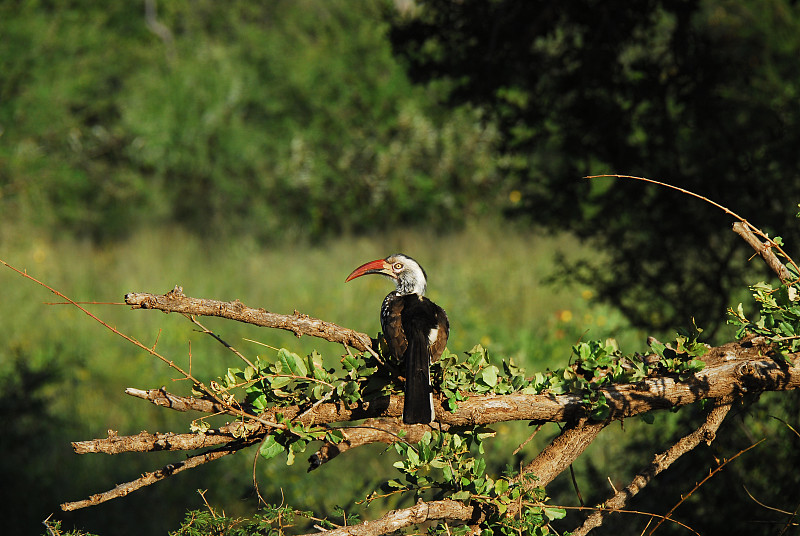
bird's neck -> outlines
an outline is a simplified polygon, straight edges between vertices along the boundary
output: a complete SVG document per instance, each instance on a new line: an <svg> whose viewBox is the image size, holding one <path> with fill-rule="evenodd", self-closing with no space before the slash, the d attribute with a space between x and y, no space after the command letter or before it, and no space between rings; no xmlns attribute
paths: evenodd
<svg viewBox="0 0 800 536"><path fill-rule="evenodd" d="M403 295L416 294L421 297L425 294L426 289L426 285L424 282L420 283L419 281L411 279L402 279L397 281L397 286L395 291L397 295Z"/></svg>

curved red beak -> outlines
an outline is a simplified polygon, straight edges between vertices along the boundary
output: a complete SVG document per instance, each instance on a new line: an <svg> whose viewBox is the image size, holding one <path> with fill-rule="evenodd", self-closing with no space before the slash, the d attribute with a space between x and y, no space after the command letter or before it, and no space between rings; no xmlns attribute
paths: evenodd
<svg viewBox="0 0 800 536"><path fill-rule="evenodd" d="M373 260L358 267L346 278L345 282L348 282L353 279L368 274L381 274L394 278L396 277L391 269L391 265L387 263L384 259Z"/></svg>

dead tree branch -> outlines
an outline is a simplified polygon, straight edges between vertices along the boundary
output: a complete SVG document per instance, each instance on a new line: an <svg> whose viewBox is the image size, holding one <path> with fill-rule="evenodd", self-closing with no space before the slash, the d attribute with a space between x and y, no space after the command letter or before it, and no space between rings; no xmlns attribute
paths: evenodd
<svg viewBox="0 0 800 536"><path fill-rule="evenodd" d="M313 536L321 534L328 536L374 536L384 534L389 534L404 528L432 521L445 520L467 522L477 522L481 513L477 506L467 505L461 502L446 499L438 501L422 502L412 507L391 511L380 518L372 521L366 521L358 525L348 526L317 533L311 533L303 536Z"/></svg>
<svg viewBox="0 0 800 536"><path fill-rule="evenodd" d="M588 422L584 419L576 422L569 423L555 439L536 456L521 472L519 478L527 474L534 474L537 478L531 485L544 487L574 462L595 439L600 432L610 422Z"/></svg>
<svg viewBox="0 0 800 536"><path fill-rule="evenodd" d="M229 433L214 431L203 433L178 434L172 433L151 433L144 431L136 435L124 436L118 436L115 431L109 430L108 437L104 439L97 439L86 441L73 442L72 444L75 454L91 454L102 453L111 455L128 452L145 452L162 451L191 450L225 444L236 441L236 437Z"/></svg>
<svg viewBox="0 0 800 536"><path fill-rule="evenodd" d="M214 450L188 458L184 461L170 464L156 471L144 474L138 479L118 485L111 490L93 495L84 500L64 503L60 506L63 511L70 511L100 504L112 499L125 496L132 492L168 477L218 459L258 442L258 439L249 439L238 444L229 444Z"/></svg>
<svg viewBox="0 0 800 536"><path fill-rule="evenodd" d="M778 258L772 250L772 245L769 243L764 243L753 233L748 225L740 221L733 224L733 231L740 235L762 258L770 269L777 274L780 279L784 284L788 284L795 279L789 270Z"/></svg>
<svg viewBox="0 0 800 536"><path fill-rule="evenodd" d="M772 348L764 340L755 338L711 348L701 359L706 362L706 368L682 381L673 375L651 377L635 384L621 384L597 390L607 398L611 419L621 419L657 409L666 409L689 404L705 398L717 399L750 391L790 390L800 387L800 369L797 364L788 366L771 358ZM572 421L586 416L586 408L580 395L528 395L515 393L507 395L473 396L459 403L459 407L453 412L446 410L439 399L435 400L438 422L449 425L475 425L514 420L562 422ZM298 421L310 424L332 423L366 418L395 417L402 415L402 396L386 396L348 408L333 402L321 404L306 413ZM211 413L226 411L223 405L202 399L186 398L170 394L160 389L146 391L128 388L128 394L149 400L155 404L180 410L194 409ZM279 408L286 418L294 419L306 409L298 406ZM797 356L789 356L794 362Z"/></svg>
<svg viewBox="0 0 800 536"><path fill-rule="evenodd" d="M561 434L522 470L520 478L533 473L538 479L530 485L546 486L577 458L611 420L633 416L651 410L685 405L703 398L733 397L749 392L800 388L800 367L784 365L766 356L771 347L752 339L711 349L703 358L708 363L704 370L682 381L672 375L650 378L637 384L615 386L601 390L610 406L610 418L603 422L586 422L586 408L578 396L527 395L475 396L459 403L457 411L447 412L437 401L439 421L443 426L484 424L514 420L568 422ZM267 424L279 410L285 417L306 424L329 424L367 418L398 417L402 414L402 397L389 396L348 408L336 403L324 403L310 409L296 406L272 409L247 421L239 419L215 430L191 434L150 434L146 432L124 438L111 433L107 439L73 443L77 453L109 453L164 450L187 450L219 445L217 450L190 458L177 468L181 471L242 449L263 439L270 429ZM310 460L312 469L345 450L369 443L394 441L400 430L406 430L410 442L429 428L424 426L405 426L397 422L387 427L374 421L362 429L348 427L345 442L338 446L324 445ZM215 402L178 397L160 389L148 391L129 389L128 393L177 410L191 409L205 411L224 409ZM123 495L177 473L173 465L86 500L65 505L72 509L93 505ZM636 491L671 462L668 457L686 452L684 443L706 439L716 420L709 420L709 424L668 451L653 474L634 481L624 493ZM721 419L725 413L714 413ZM796 363L797 355L789 357Z"/></svg>
<svg viewBox="0 0 800 536"><path fill-rule="evenodd" d="M156 405L182 412L189 411L196 411L206 413L227 413L230 407L217 401L204 398L188 397L171 394L162 387L158 389L143 390L134 388L128 388L125 390L126 394L147 400Z"/></svg>
<svg viewBox="0 0 800 536"><path fill-rule="evenodd" d="M665 452L655 455L652 462L634 478L627 487L619 491L604 503L605 509L594 511L572 535L583 536L602 524L605 518L616 510L620 510L656 476L666 469L684 454L688 453L704 441L708 445L714 440L716 432L731 408L731 400L718 400L707 416L705 422L697 429L688 435L682 438Z"/></svg>
<svg viewBox="0 0 800 536"><path fill-rule="evenodd" d="M185 296L181 287L176 286L173 290L163 295L144 293L130 293L125 295L125 303L135 308L160 310L164 312L175 312L190 315L219 317L259 326L286 330L292 332L298 337L305 335L321 338L328 341L352 347L360 351L372 350L371 338L366 334L296 312L291 315L279 314L249 307L237 300L231 302L194 298Z"/></svg>

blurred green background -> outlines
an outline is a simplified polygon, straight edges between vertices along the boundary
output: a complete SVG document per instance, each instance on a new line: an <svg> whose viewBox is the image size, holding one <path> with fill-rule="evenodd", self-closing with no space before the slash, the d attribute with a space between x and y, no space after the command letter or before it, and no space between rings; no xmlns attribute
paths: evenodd
<svg viewBox="0 0 800 536"><path fill-rule="evenodd" d="M447 310L453 326L448 348L460 353L481 342L497 360L510 357L530 371L563 365L579 339L615 337L624 351L643 351L647 334L665 339L694 316L712 344L730 339L723 310L747 297L746 284L769 276L729 228L731 217L701 202L652 185L581 176L612 172L644 175L704 194L793 245L798 243L795 215L800 193L799 7L792 1L533 2L489 1L443 2L310 0L255 2L128 2L104 4L79 1L0 2L0 257L76 300L118 302L127 291L165 292L178 283L187 295L242 302L277 312L301 312L372 334L378 333L378 305L390 286L379 278L343 285L347 273L365 261L402 251L420 260L429 275L429 296ZM73 455L69 442L119 433L187 431L189 418L123 395L125 386L189 391L165 366L99 325L37 285L4 268L0 273L0 371L2 515L7 534L43 533L40 523L52 512L68 526L108 535L176 530L187 509L204 506L197 489L207 489L206 500L230 515L249 515L257 505L252 486L254 452L241 453L89 510L63 515L57 505L89 496L180 458L180 454ZM770 534L785 519L748 499L742 484L764 503L790 511L800 502L798 472L774 469L798 466L799 439L773 415L797 427L798 396L791 393L767 396L728 419L717 442L661 476L631 507L662 513L716 463L765 436L770 440L718 476L678 511L679 518L704 534ZM348 453L311 474L280 459L256 464L260 492L270 501L326 513L361 499L391 472L392 455L377 447ZM699 410L688 408L679 414L657 415L654 426L632 421L608 428L575 469L589 503L605 499L609 476L617 487L697 420ZM104 321L165 354L207 381L238 365L236 358L181 317L111 305L89 306ZM272 354L246 338L302 353L317 349L334 365L343 351L336 345L212 319L200 320L248 356ZM558 430L553 424L511 460L509 453L530 434L526 423L500 425L489 453L493 472L531 458ZM557 502L576 503L566 476L548 490ZM638 535L647 520L627 517L608 530Z"/></svg>

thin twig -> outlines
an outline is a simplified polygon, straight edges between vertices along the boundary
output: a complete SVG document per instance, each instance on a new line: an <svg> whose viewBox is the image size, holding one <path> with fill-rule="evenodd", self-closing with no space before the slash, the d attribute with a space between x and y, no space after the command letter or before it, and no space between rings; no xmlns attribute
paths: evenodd
<svg viewBox="0 0 800 536"><path fill-rule="evenodd" d="M765 233L750 223L745 219L726 207L713 201L708 198L685 189L666 183L643 177L615 174L604 174L584 177L588 179L601 178L620 178L637 180L654 184L675 190L706 202L732 216L738 220L753 232L760 236L768 242L770 248L774 248L782 254L792 265L795 269L796 273L800 273L798 267L788 254L784 251L780 245L773 240Z"/></svg>
<svg viewBox="0 0 800 536"><path fill-rule="evenodd" d="M684 495L670 510L665 516L665 518L669 518L676 509L707 481L720 471L729 463L743 454L759 445L767 439L764 438L742 450L730 458L725 460L708 475L693 487L688 494ZM652 535L660 526L663 522L663 518L650 532L649 535Z"/></svg>
<svg viewBox="0 0 800 536"><path fill-rule="evenodd" d="M615 178L632 179L647 182L668 188L673 189L706 202L718 208L726 213L743 222L747 223L745 219L729 209L703 196L680 187L648 178L635 176L616 174L604 174L583 177L588 179L603 178Z"/></svg>
<svg viewBox="0 0 800 536"><path fill-rule="evenodd" d="M586 505L585 504L576 478L573 464L570 464L569 467L571 481L577 497L582 507Z"/></svg>
<svg viewBox="0 0 800 536"><path fill-rule="evenodd" d="M196 319L194 315L188 314L183 315L189 319L189 320L200 328L202 333L210 335L212 337L244 361L248 365L255 370L257 370L254 364L232 346L215 333L207 328Z"/></svg>
<svg viewBox="0 0 800 536"><path fill-rule="evenodd" d="M676 524L699 536L701 535L689 526L679 521L663 515L653 513L634 510L620 509L605 507L569 506L551 505L551 507L569 510L584 511L589 511L605 513L615 513L639 515L660 519L663 521L668 521ZM573 532L572 535L578 534L577 532Z"/></svg>
<svg viewBox="0 0 800 536"><path fill-rule="evenodd" d="M770 510L786 515L793 515L793 513L778 508L772 507L761 502L754 497L744 484L742 486L745 491L752 501L764 508Z"/></svg>
<svg viewBox="0 0 800 536"><path fill-rule="evenodd" d="M782 419L776 416L772 415L770 415L770 417L779 421L785 425L788 428L796 435L800 438L800 433L793 427L785 421Z"/></svg>
<svg viewBox="0 0 800 536"><path fill-rule="evenodd" d="M229 413L246 418L257 420L266 426L283 428L284 426L266 421L242 411L232 406L223 400L202 382L183 369L173 361L156 352L154 348L148 347L136 339L118 330L92 313L64 294L15 267L0 259L0 264L2 264L24 277L38 284L73 305L94 320L115 334L157 358L175 370L193 383L201 391L219 403L228 406L230 409Z"/></svg>
<svg viewBox="0 0 800 536"><path fill-rule="evenodd" d="M520 452L535 436L541 429L544 423L539 423L529 437L512 452L512 456L514 456Z"/></svg>
<svg viewBox="0 0 800 536"><path fill-rule="evenodd" d="M43 302L44 305L72 305L76 304L89 305L127 305L123 302L110 302L88 301L76 301L72 302L66 301L61 302Z"/></svg>
<svg viewBox="0 0 800 536"><path fill-rule="evenodd" d="M783 536L787 532L790 527L794 526L798 526L798 523L792 521L797 515L800 510L800 504L798 504L793 513L790 514L785 525L779 535L779 536Z"/></svg>
<svg viewBox="0 0 800 536"><path fill-rule="evenodd" d="M48 534L51 536L59 536L51 526L49 522L49 521L53 514L52 513L42 522L47 530Z"/></svg>

